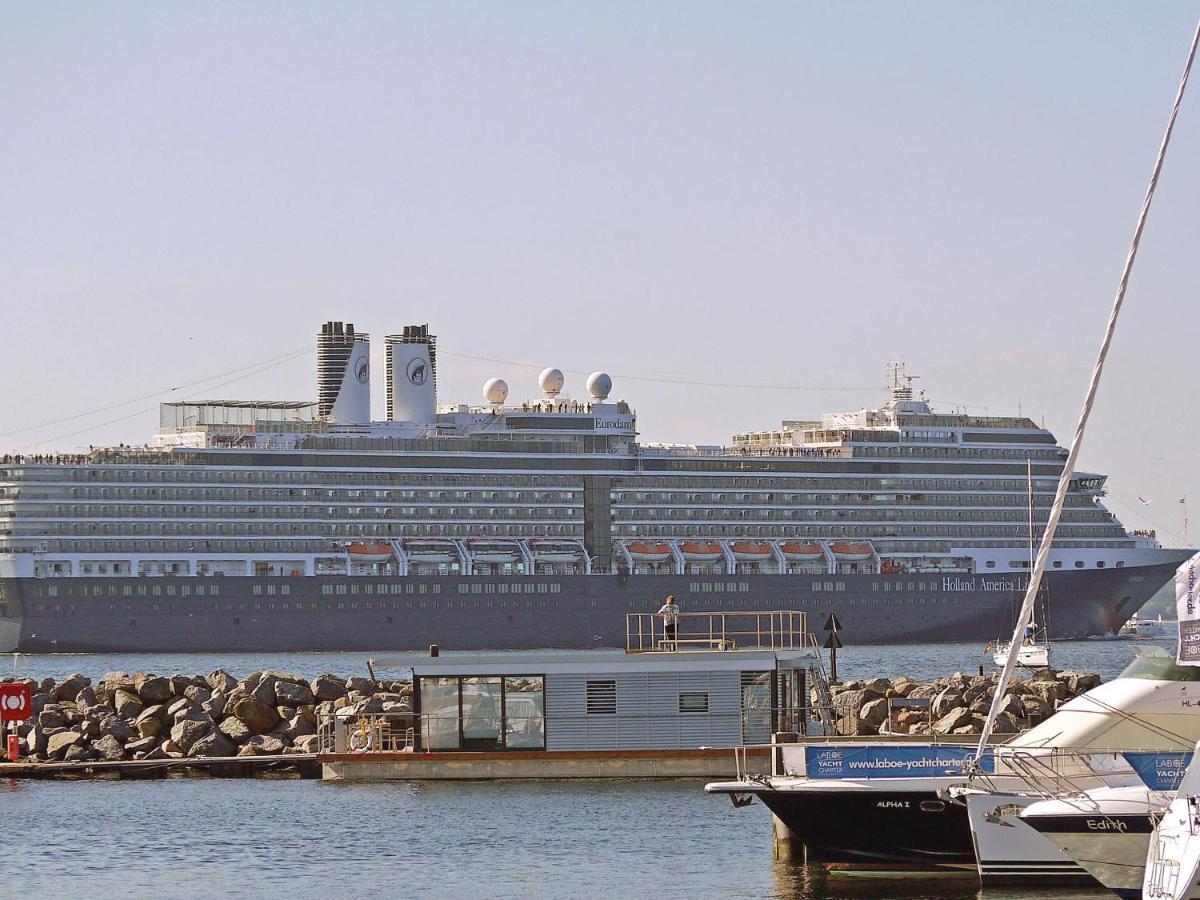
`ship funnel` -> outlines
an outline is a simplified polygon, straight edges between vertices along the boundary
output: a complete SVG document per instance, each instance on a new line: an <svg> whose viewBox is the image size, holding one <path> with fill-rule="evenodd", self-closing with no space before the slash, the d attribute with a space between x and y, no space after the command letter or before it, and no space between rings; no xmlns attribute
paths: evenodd
<svg viewBox="0 0 1200 900"><path fill-rule="evenodd" d="M324 324L318 337L318 413L328 421L339 424L366 424L370 422L369 335L361 332L356 333L353 324L331 321Z"/></svg>
<svg viewBox="0 0 1200 900"><path fill-rule="evenodd" d="M403 327L401 334L387 335L386 340L387 400L387 419L391 421L431 424L436 423L436 336L429 334L428 325L412 325Z"/></svg>

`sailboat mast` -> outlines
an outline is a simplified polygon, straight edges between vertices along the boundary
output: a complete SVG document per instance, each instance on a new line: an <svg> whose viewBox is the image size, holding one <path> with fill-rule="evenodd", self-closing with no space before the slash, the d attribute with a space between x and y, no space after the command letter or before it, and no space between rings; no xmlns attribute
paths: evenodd
<svg viewBox="0 0 1200 900"><path fill-rule="evenodd" d="M1190 44L1186 62L1158 152L1113 303L1071 444L1061 472L1053 503L1050 508L1028 586L1009 649L1007 660L998 680L989 713L982 728L972 768L976 771L985 753L1018 658L1025 624L1032 620L1034 603L1049 559L1053 540L1065 503L1116 326L1151 205L1200 41L1199 23Z"/></svg>

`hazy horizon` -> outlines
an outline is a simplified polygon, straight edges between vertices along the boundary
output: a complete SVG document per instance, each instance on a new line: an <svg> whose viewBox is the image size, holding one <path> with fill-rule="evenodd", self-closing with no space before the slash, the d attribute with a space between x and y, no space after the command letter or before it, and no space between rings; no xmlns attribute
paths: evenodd
<svg viewBox="0 0 1200 900"><path fill-rule="evenodd" d="M0 221L0 285L8 314L0 452L44 452L151 439L159 399L315 399L315 338L325 319L347 320L373 336L373 414L383 418L383 335L425 321L439 337L440 401L479 403L484 379L504 376L516 401L535 394L538 368L560 366L575 397L592 369L612 373L615 398L631 402L643 440L723 444L734 433L884 402L884 363L902 358L939 408L1031 416L1069 441L1197 14L1192 3L1111 4L689 4L362 6L11 5L0 41L0 159L8 176ZM1130 527L1158 528L1165 543L1182 543L1182 496L1200 498L1190 451L1198 436L1189 363L1196 341L1194 248L1200 235L1200 84L1184 103L1081 460L1081 469L1109 474L1109 509ZM254 366L296 351L295 357L236 381ZM226 373L203 384L155 397L151 393Z"/></svg>

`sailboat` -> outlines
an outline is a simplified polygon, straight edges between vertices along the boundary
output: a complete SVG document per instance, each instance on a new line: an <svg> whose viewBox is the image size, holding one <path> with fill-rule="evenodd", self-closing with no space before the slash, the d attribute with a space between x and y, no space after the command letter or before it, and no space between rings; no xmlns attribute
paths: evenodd
<svg viewBox="0 0 1200 900"><path fill-rule="evenodd" d="M1041 623L1039 628L1037 611L1035 610L1025 628L1018 652L1016 665L1028 668L1041 668L1050 666L1050 639L1048 623L1048 607L1044 586L1039 596L1041 603ZM1029 566L1032 573L1035 563L1034 534L1034 502L1031 458L1027 457L1027 494L1029 525ZM993 659L996 666L1003 668L1008 661L1011 649L1011 641L999 640L988 648L994 647Z"/></svg>
<svg viewBox="0 0 1200 900"><path fill-rule="evenodd" d="M1155 900L1191 900L1200 896L1200 778L1200 764L1193 753L1192 761L1185 772L1175 796L1155 827L1149 841L1142 890L1143 897Z"/></svg>

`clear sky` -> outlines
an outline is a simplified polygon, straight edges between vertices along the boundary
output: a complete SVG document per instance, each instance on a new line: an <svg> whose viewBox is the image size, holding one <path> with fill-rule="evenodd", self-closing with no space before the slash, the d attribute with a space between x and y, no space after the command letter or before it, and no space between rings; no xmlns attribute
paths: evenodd
<svg viewBox="0 0 1200 900"><path fill-rule="evenodd" d="M613 373L616 396L636 407L644 440L721 443L732 433L883 401L884 362L902 358L941 407L1033 416L1069 440L1199 7L1193 3L297 3L5 3L0 40L0 289L4 314L0 449L59 450L150 438L158 391L233 371L169 397L313 399L315 353L260 371L248 367L314 344L321 321L344 318L379 338L407 323L428 321L439 336L442 401L477 402L486 377L505 376L516 399L535 393L537 369L450 354ZM1111 507L1129 526L1152 526L1178 544L1185 493L1200 520L1196 357L1200 230L1200 79L1184 105L1082 458L1082 469L1109 473ZM755 390L633 380L632 376L819 389ZM383 417L382 365L375 366L375 413ZM120 403L125 405L31 430L27 427ZM568 371L567 390L583 395L582 376Z"/></svg>

